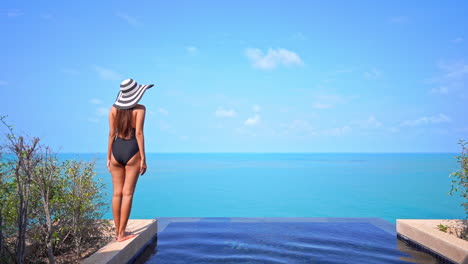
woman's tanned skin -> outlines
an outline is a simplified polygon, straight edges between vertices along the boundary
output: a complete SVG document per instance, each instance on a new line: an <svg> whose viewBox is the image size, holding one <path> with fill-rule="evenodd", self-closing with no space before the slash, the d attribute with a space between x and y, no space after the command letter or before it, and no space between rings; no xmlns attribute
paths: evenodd
<svg viewBox="0 0 468 264"><path fill-rule="evenodd" d="M120 242L136 236L133 234L126 234L125 230L130 214L132 205L132 201L135 188L139 175L143 175L146 171L146 161L144 145L144 135L143 131L145 115L145 106L138 104L133 108L132 115L132 125L135 129L135 134L139 149L139 152L132 157L125 166L116 161L112 153L112 144L116 135L116 123L117 109L112 105L109 115L109 127L110 127L108 143L107 167L112 176L113 186L112 208L116 232L116 239Z"/></svg>

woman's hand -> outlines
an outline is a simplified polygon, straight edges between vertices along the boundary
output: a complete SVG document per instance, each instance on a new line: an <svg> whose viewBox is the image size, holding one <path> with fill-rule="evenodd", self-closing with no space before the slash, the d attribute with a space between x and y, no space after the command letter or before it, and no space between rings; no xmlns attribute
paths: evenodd
<svg viewBox="0 0 468 264"><path fill-rule="evenodd" d="M110 159L108 159L107 162L107 167L110 173Z"/></svg>
<svg viewBox="0 0 468 264"><path fill-rule="evenodd" d="M146 162L145 160L141 160L140 167L140 174L143 175L146 171L147 165L146 167Z"/></svg>

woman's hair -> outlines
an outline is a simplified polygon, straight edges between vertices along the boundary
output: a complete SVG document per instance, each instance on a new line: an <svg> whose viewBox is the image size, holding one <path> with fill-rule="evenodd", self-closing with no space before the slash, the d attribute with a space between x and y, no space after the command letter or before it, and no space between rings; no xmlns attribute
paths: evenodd
<svg viewBox="0 0 468 264"><path fill-rule="evenodd" d="M117 134L124 138L125 138L129 137L131 133L132 119L132 112L133 108L129 108L131 109L117 109L116 121L117 125L116 126L116 130Z"/></svg>

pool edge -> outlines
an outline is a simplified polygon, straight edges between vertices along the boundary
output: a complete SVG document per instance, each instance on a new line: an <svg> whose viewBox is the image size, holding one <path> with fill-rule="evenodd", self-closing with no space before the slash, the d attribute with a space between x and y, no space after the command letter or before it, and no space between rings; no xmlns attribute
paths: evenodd
<svg viewBox="0 0 468 264"><path fill-rule="evenodd" d="M158 223L157 219L129 219L127 226L127 230L128 230L137 235L138 236L122 242L118 242L114 240L110 242L93 254L79 263L84 264L96 264L107 263L111 264L116 263L116 264L132 262L152 241L158 232Z"/></svg>
<svg viewBox="0 0 468 264"><path fill-rule="evenodd" d="M445 261L445 263L459 263L468 264L468 242L438 230L435 228L438 224L447 219L397 219L396 229L398 238L407 242L411 245L421 249L440 259Z"/></svg>

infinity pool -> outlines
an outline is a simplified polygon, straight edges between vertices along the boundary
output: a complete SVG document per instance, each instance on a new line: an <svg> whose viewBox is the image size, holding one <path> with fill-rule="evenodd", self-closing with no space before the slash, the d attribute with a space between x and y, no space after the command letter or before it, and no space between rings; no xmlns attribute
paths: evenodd
<svg viewBox="0 0 468 264"><path fill-rule="evenodd" d="M395 224L391 223L380 218L246 218L239 217L229 218L218 217L198 218L168 218L160 217L158 221L158 232L154 240L138 258L133 261L137 264L146 263L293 263L429 263L443 263L430 255L416 249L397 238Z"/></svg>

